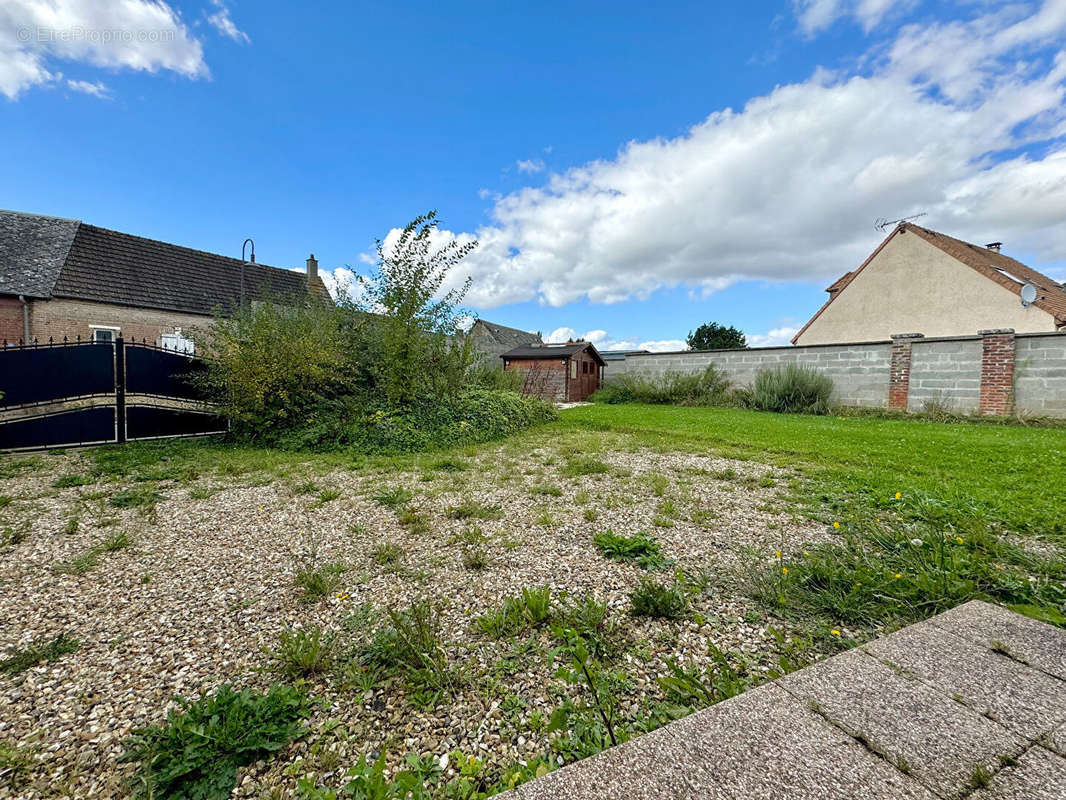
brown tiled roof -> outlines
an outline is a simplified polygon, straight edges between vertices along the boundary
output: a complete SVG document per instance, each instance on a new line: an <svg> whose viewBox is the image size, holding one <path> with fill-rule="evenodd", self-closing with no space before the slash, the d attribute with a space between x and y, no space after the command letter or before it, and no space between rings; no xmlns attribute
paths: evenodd
<svg viewBox="0 0 1066 800"><path fill-rule="evenodd" d="M967 266L1019 296L1024 283L1032 283L1037 289L1037 299L1032 304L1053 316L1058 327L1066 326L1066 290L1056 281L1018 261L989 248L978 246L911 223L901 223L888 235L858 269L844 274L825 290L831 295L822 306L791 340L794 345L812 323L820 316L855 278L881 251L893 237L902 232L910 231ZM1012 280L1005 272L1017 278Z"/></svg>
<svg viewBox="0 0 1066 800"><path fill-rule="evenodd" d="M567 359L580 352L587 349L600 365L606 365L604 360L591 342L569 342L562 344L524 345L511 350L500 355L504 360L550 359Z"/></svg>
<svg viewBox="0 0 1066 800"><path fill-rule="evenodd" d="M240 305L242 260L101 228L73 220L0 212L0 255L15 250L20 258L0 258L0 292L7 291L4 278L10 273L11 280L40 297L58 297L208 315L218 310L225 312ZM309 289L316 297L330 297L320 277L308 284L306 273L259 264L245 263L245 291L247 299L283 299L305 294ZM30 235L27 220L35 222Z"/></svg>

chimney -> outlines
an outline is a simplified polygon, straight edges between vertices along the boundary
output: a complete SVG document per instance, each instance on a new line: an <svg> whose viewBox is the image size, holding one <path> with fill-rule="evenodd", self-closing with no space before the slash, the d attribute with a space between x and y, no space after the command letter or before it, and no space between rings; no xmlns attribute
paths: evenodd
<svg viewBox="0 0 1066 800"><path fill-rule="evenodd" d="M993 242L986 244L986 249L992 250L996 252L1000 252L1002 246L1002 242Z"/></svg>
<svg viewBox="0 0 1066 800"><path fill-rule="evenodd" d="M312 280L318 277L318 263L313 253L312 252L306 262L306 268L308 280Z"/></svg>

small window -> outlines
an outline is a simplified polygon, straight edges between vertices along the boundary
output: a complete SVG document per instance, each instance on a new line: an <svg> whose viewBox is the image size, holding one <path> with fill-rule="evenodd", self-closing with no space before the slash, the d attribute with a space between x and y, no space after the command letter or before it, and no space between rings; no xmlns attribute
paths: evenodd
<svg viewBox="0 0 1066 800"><path fill-rule="evenodd" d="M113 326L100 326L90 325L91 338L94 342L112 344L121 333L121 329Z"/></svg>

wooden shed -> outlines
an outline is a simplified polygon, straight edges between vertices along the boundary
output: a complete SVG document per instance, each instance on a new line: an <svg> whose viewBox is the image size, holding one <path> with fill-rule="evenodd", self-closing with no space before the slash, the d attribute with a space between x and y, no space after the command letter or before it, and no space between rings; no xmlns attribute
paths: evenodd
<svg viewBox="0 0 1066 800"><path fill-rule="evenodd" d="M577 402L585 400L600 387L606 362L590 342L571 342L561 344L536 344L520 346L502 354L504 369L524 373L523 393L539 396L553 402Z"/></svg>

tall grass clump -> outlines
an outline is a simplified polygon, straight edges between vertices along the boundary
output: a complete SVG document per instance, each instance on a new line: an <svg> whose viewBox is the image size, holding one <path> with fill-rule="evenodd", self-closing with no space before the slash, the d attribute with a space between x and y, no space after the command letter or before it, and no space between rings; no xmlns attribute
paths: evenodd
<svg viewBox="0 0 1066 800"><path fill-rule="evenodd" d="M760 370L756 375L751 388L740 394L744 403L755 409L783 413L826 414L830 409L830 399L833 389L833 380L812 368L795 364L786 364L777 367Z"/></svg>
<svg viewBox="0 0 1066 800"><path fill-rule="evenodd" d="M731 403L731 382L722 370L714 364L710 364L702 372L696 373L669 372L656 378L624 374L607 382L590 399L594 402L613 404L628 403L667 404L701 406L712 406L727 405Z"/></svg>

